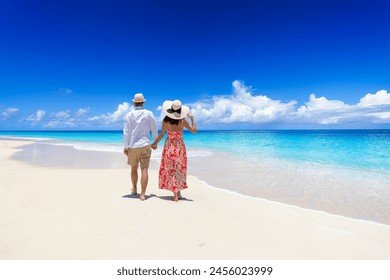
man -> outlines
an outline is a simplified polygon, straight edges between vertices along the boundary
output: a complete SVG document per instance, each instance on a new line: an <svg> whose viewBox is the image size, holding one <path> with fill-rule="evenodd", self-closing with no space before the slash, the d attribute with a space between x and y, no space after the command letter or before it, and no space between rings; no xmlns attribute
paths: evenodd
<svg viewBox="0 0 390 280"><path fill-rule="evenodd" d="M137 194L138 168L139 164L141 167L141 193L139 197L141 201L145 200L145 194L148 182L148 170L151 156L150 137L150 132L152 132L152 136L154 140L157 138L158 134L156 122L153 114L151 111L144 109L144 103L146 100L141 92L134 95L133 103L136 109L127 114L123 131L124 137L124 153L128 158L128 163L131 167L132 194Z"/></svg>

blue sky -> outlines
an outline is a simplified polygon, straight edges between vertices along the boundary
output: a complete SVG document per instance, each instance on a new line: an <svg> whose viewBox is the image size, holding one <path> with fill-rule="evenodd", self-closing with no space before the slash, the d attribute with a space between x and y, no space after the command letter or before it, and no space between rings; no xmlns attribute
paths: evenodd
<svg viewBox="0 0 390 280"><path fill-rule="evenodd" d="M147 100L146 105L160 119L159 107L164 100L179 99L190 107L201 129L329 128L390 128L390 23L389 19L390 3L384 0L252 1L248 0L230 1L201 1L163 0L159 1L75 0L0 0L0 129L122 129L124 115L132 109L131 100L135 92L143 92Z"/></svg>

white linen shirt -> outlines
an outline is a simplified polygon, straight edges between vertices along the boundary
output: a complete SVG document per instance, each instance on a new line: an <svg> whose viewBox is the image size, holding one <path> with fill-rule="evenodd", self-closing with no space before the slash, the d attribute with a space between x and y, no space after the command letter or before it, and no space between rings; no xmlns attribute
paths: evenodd
<svg viewBox="0 0 390 280"><path fill-rule="evenodd" d="M157 126L154 116L152 112L141 107L136 107L135 109L127 114L125 124L123 129L124 143L124 148L137 148L144 147L150 145L150 132L152 132L152 136L154 140L158 137L158 133Z"/></svg>

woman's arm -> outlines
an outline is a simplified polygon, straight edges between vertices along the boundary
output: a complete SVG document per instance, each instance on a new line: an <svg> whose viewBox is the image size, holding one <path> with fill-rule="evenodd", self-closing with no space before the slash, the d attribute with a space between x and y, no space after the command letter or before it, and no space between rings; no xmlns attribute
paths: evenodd
<svg viewBox="0 0 390 280"><path fill-rule="evenodd" d="M160 142L164 135L166 131L166 124L163 120L162 125L162 126L159 136L155 140L151 146L153 149L157 149L157 144Z"/></svg>
<svg viewBox="0 0 390 280"><path fill-rule="evenodd" d="M191 125L185 118L184 121L184 127L185 127L191 132L194 134L198 131L197 130L196 123L195 123L193 115L189 114L188 113L188 117L191 121Z"/></svg>

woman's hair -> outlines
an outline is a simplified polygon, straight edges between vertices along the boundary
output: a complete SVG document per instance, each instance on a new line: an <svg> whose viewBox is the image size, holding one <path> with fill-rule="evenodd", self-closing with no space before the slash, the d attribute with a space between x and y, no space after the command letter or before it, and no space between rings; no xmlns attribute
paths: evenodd
<svg viewBox="0 0 390 280"><path fill-rule="evenodd" d="M171 117L165 116L165 118L163 120L166 124L167 122L172 125L178 125L180 120L169 118Z"/></svg>

